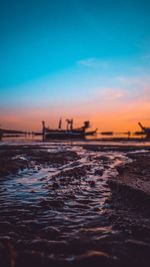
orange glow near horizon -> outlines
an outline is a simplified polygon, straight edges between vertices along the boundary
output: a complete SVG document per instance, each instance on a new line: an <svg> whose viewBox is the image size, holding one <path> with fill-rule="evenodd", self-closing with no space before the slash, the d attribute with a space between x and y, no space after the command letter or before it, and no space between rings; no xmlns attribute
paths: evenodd
<svg viewBox="0 0 150 267"><path fill-rule="evenodd" d="M0 118L1 126L2 128L13 129L17 129L29 131L37 131L41 130L41 121L44 120L46 121L46 125L52 128L58 128L58 123L60 116L62 119L62 127L65 128L66 126L65 118L74 118L74 127L78 127L82 125L82 122L86 120L90 120L92 129L98 128L100 132L101 131L117 131L115 132L124 131L135 131L140 130L138 125L138 121L140 121L145 125L150 126L149 109L150 103L146 101L142 103L135 102L129 103L122 103L122 105L115 106L111 107L110 105L107 111L107 107L100 107L92 102L90 110L87 110L87 107L83 105L72 106L72 108L52 109L35 109L21 110L17 110L13 112L2 114Z"/></svg>
<svg viewBox="0 0 150 267"><path fill-rule="evenodd" d="M90 120L92 129L98 128L100 132L101 131L113 131L117 132L132 131L136 131L140 130L138 124L140 120L145 126L150 126L149 108L150 106L150 89L147 82L146 86L142 87L137 90L133 90L128 91L124 89L116 88L101 88L91 92L91 96L84 100L73 102L68 102L55 105L51 102L49 106L34 108L22 108L7 110L2 110L0 116L0 124L2 128L13 129L17 129L29 131L37 131L41 130L41 121L45 120L47 126L51 128L57 128L60 117L62 118L62 127L66 129L66 124L65 120L68 118L74 118L74 127L78 127L82 125L83 121ZM141 85L143 82L141 80Z"/></svg>
<svg viewBox="0 0 150 267"><path fill-rule="evenodd" d="M150 1L133 1L109 1L109 6L107 1L60 0L56 1L9 1L9 5L3 0L0 19L2 24L0 57L1 61L0 68L1 72L0 81L0 127L7 129L12 129L30 131L40 131L42 127L41 121L45 120L47 126L57 129L60 116L63 120L62 127L66 128L66 118L74 119L74 127L80 127L85 120L90 120L92 130L97 128L101 131L125 132L130 131L140 131L138 124L139 120L145 126L150 127L150 34L149 26L150 18L149 12L150 8Z"/></svg>

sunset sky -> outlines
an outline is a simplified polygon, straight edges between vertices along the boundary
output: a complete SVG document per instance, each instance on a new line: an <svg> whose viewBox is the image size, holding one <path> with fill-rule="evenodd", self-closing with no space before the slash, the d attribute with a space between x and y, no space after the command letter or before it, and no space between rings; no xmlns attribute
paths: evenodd
<svg viewBox="0 0 150 267"><path fill-rule="evenodd" d="M90 119L93 129L97 127L101 130L112 130L117 131L138 130L138 121L142 121L145 126L150 126L150 0L144 0L46 0L0 0L0 7L0 124L3 128L37 130L41 128L41 120L45 119L48 125L56 128L59 118L74 118L77 126L84 120Z"/></svg>

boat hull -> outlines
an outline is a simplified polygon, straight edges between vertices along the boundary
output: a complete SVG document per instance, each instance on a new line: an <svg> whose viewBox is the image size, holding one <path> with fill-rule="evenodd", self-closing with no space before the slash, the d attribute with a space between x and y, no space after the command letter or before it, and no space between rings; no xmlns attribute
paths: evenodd
<svg viewBox="0 0 150 267"><path fill-rule="evenodd" d="M88 132L82 131L72 130L74 131L66 131L64 130L60 131L56 131L48 130L50 131L45 131L44 136L44 138L45 140L50 139L83 139L87 136L96 134L95 133L95 131Z"/></svg>
<svg viewBox="0 0 150 267"><path fill-rule="evenodd" d="M85 134L84 133L80 133L66 132L48 132L50 133L45 133L44 139L47 139L45 140L50 139L78 139L83 138L81 139L85 138Z"/></svg>

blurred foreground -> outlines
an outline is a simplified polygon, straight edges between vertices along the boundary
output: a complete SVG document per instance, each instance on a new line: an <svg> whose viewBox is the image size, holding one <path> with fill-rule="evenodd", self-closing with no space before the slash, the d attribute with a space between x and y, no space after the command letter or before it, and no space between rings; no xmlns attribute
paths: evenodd
<svg viewBox="0 0 150 267"><path fill-rule="evenodd" d="M149 210L150 198L149 166L150 148L146 143L144 147L140 144L105 144L86 142L51 142L47 143L35 142L7 142L1 142L0 151L0 260L2 267L36 266L92 266L134 266L150 266L150 260L149 252L150 246L150 214Z"/></svg>

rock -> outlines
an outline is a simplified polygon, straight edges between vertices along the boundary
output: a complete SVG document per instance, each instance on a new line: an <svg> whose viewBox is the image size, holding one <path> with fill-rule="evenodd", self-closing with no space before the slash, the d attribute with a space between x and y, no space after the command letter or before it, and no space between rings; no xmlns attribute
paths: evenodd
<svg viewBox="0 0 150 267"><path fill-rule="evenodd" d="M47 238L49 238L56 239L56 238L60 233L60 232L56 227L48 226L49 227L45 227L44 230L45 233Z"/></svg>
<svg viewBox="0 0 150 267"><path fill-rule="evenodd" d="M112 263L117 262L117 259L112 258L106 253L102 251L88 251L87 253L77 256L75 262L76 262L78 267L82 266L91 267L91 266L98 267L102 266L103 267L108 266L106 267L116 266Z"/></svg>
<svg viewBox="0 0 150 267"><path fill-rule="evenodd" d="M56 182L54 182L52 186L53 189L58 189L59 188L59 184Z"/></svg>
<svg viewBox="0 0 150 267"><path fill-rule="evenodd" d="M97 175L102 176L103 174L103 170L95 170L94 176L95 175Z"/></svg>
<svg viewBox="0 0 150 267"><path fill-rule="evenodd" d="M103 207L105 209L109 209L110 208L110 204L106 203L105 203Z"/></svg>
<svg viewBox="0 0 150 267"><path fill-rule="evenodd" d="M90 186L93 187L95 186L95 181L91 180L93 181L89 181Z"/></svg>

